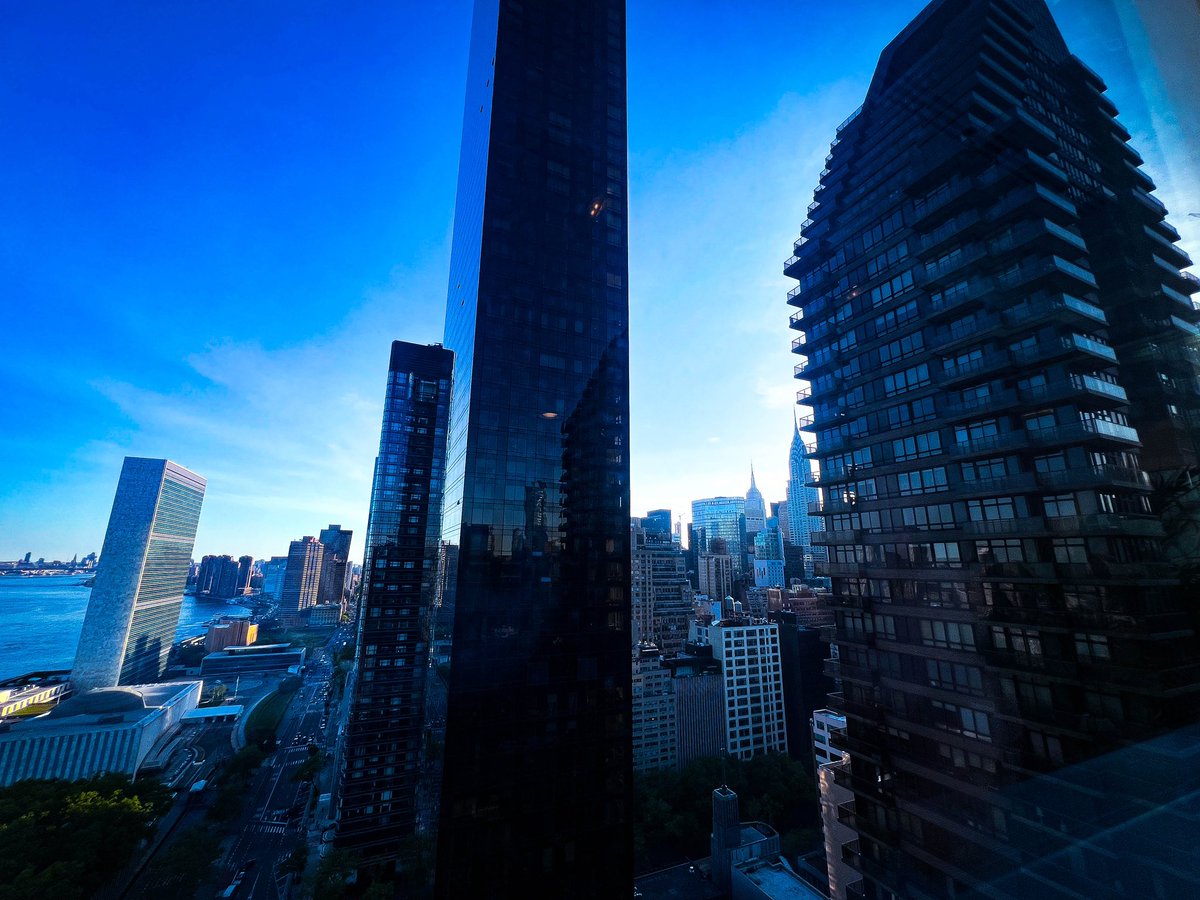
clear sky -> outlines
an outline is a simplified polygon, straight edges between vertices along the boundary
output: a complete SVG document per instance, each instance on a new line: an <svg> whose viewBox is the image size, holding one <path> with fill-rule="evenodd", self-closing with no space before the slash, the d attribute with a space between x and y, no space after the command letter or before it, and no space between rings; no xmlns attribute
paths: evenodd
<svg viewBox="0 0 1200 900"><path fill-rule="evenodd" d="M288 541L335 522L356 531L354 556L361 552L390 340L441 340L471 3L399 3L302 0L89 4L48 1L7 7L0 35L0 387L0 557L66 558L100 548L123 455L168 456L209 479L195 553L283 554ZM633 510L669 506L687 522L692 498L746 492L752 459L766 500L783 499L794 393L782 263L790 254L836 125L860 104L880 49L922 8L921 0L679 2L632 0L628 9ZM1063 26L1074 49L1109 80L1119 106L1141 102L1112 53L1111 40L1074 14ZM1151 174L1161 181L1165 168L1144 148ZM1059 8L1097 6L1097 0L1059 0Z"/></svg>

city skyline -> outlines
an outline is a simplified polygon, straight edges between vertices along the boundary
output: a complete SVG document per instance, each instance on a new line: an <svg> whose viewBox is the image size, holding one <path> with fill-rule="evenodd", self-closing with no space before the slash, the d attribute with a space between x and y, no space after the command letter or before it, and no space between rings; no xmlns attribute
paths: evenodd
<svg viewBox="0 0 1200 900"><path fill-rule="evenodd" d="M301 519L305 532L333 520L363 534L381 397L375 380L393 337L422 343L440 340L465 69L467 2L427 10L333 16L316 7L285 25L250 9L234 26L205 20L189 8L156 11L131 30L25 10L10 25L25 36L2 63L0 100L23 138L10 146L3 219L23 223L0 270L25 303L24 338L0 363L0 385L45 415L0 451L0 558L65 558L100 547L108 501L95 485L112 481L125 455L168 456L209 474L211 486L195 556L238 548L260 559L283 553ZM746 493L751 459L766 500L784 500L794 394L788 332L778 323L778 303L788 288L776 249L795 240L833 129L863 94L881 48L924 4L868 1L855 18L814 7L804 54L777 24L790 5L762 2L742 12L735 27L710 10L679 23L665 3L640 4L630 11L632 514L664 506L685 522L692 499ZM1193 256L1197 221L1171 198L1188 193L1165 172L1119 67L1107 61L1078 0L1061 0L1066 38L1104 77ZM321 48L330 32L360 49L353 65ZM46 30L55 31L59 51L31 54ZM693 53L719 36L722 54ZM380 334L377 346L360 346L362 334ZM143 316L153 303L164 322Z"/></svg>

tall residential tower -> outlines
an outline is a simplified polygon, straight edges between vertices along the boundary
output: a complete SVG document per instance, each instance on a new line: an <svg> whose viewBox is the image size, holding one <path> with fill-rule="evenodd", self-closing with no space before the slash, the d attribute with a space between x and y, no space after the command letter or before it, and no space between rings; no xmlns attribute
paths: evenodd
<svg viewBox="0 0 1200 900"><path fill-rule="evenodd" d="M162 674L177 628L206 483L203 478L168 460L125 457L71 675L75 691L155 682Z"/></svg>
<svg viewBox="0 0 1200 900"><path fill-rule="evenodd" d="M1164 482L1196 462L1198 315L1180 267L1189 264L1098 76L1069 52L1043 0L934 0L883 53L863 107L840 127L787 273L800 282L789 296L804 358L797 375L809 383L828 563L834 596L850 765L837 776L853 789L859 841L849 846L867 897L956 897L1008 873L1029 871L1062 850L1062 863L983 892L989 896L1109 896L1124 848L1110 829L1126 815L1111 772L1095 783L1071 774L1029 782L1193 719L1200 678L1194 620L1180 591L1177 568L1164 563L1164 539L1147 472ZM1137 874L1138 885L1167 884L1178 873Z"/></svg>
<svg viewBox="0 0 1200 900"><path fill-rule="evenodd" d="M357 658L339 777L337 843L354 848L364 860L395 859L401 840L414 832L420 820L420 779L427 762L424 753L425 709L434 676L429 659L441 527L446 438L454 354L438 345L426 346L397 341L392 344L379 452L376 460L369 519L362 595L357 618ZM347 553L350 533L333 526L321 532L327 547L343 535Z"/></svg>
<svg viewBox="0 0 1200 900"><path fill-rule="evenodd" d="M626 181L625 10L624 0L477 0L474 15L444 344L456 354L447 461L444 538L457 558L454 618L436 883L440 897L527 896L531 886L556 897L615 897L632 887L628 333Z"/></svg>

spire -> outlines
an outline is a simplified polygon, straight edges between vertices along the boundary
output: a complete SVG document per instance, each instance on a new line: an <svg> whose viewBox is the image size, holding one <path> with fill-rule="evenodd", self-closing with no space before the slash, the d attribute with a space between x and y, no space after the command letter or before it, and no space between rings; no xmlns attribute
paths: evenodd
<svg viewBox="0 0 1200 900"><path fill-rule="evenodd" d="M797 437L799 435L798 418L798 413L795 406L793 407L794 429L794 433Z"/></svg>
<svg viewBox="0 0 1200 900"><path fill-rule="evenodd" d="M750 487L752 491L756 489L755 481L755 477L753 463L751 460L751 485Z"/></svg>

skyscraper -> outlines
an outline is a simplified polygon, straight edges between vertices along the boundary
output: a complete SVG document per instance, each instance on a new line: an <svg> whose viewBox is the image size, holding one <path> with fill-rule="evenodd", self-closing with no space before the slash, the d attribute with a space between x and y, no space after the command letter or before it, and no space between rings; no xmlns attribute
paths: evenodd
<svg viewBox="0 0 1200 900"><path fill-rule="evenodd" d="M332 524L327 528L321 530L319 538L324 547L323 566L319 592L319 603L342 605L345 598L351 570L349 564L350 550L353 531L342 529L340 525Z"/></svg>
<svg viewBox="0 0 1200 900"><path fill-rule="evenodd" d="M478 0L474 13L445 339L457 356L447 462L445 540L458 548L454 620L436 883L440 897L525 896L533 883L549 895L611 897L626 894L632 886L631 798L628 334L624 3L619 0Z"/></svg>
<svg viewBox="0 0 1200 900"><path fill-rule="evenodd" d="M248 594L250 590L250 585L254 572L254 558L248 555L244 555L238 559L236 593L240 595Z"/></svg>
<svg viewBox="0 0 1200 900"><path fill-rule="evenodd" d="M820 496L814 482L813 468L801 435L797 421L789 452L789 480L787 486L787 508L789 541L803 552L805 580L811 582L815 576L814 565L816 560L825 561L825 547L813 544L813 533L820 530L821 519L810 514L810 510L819 504ZM808 392L801 390L802 395Z"/></svg>
<svg viewBox="0 0 1200 900"><path fill-rule="evenodd" d="M1043 0L935 0L883 53L863 107L839 128L808 220L785 271L800 282L788 297L807 342L799 345L821 472L822 540L829 548L850 766L840 776L853 790L859 840L850 846L867 897L957 897L988 881L987 896L1103 896L1119 883L1123 848L1110 829L1149 806L1118 803L1109 781L1071 774L1092 757L1195 717L1196 635L1174 568L1163 561L1163 527L1153 512L1148 469L1166 482L1195 463L1197 315L1179 267L1188 263L1097 74L1069 53ZM1140 885L1173 883L1179 872L1138 870ZM1042 868L1041 861L1070 848L1061 863ZM993 879L1037 867L1002 886ZM1027 781L1052 770L1059 778Z"/></svg>
<svg viewBox="0 0 1200 900"><path fill-rule="evenodd" d="M687 577L683 552L675 542L669 530L661 530L649 518L633 521L631 536L632 578L632 605L636 635L639 641L654 642L662 654L674 655L682 650L688 636L688 623L692 613L693 589Z"/></svg>
<svg viewBox="0 0 1200 900"><path fill-rule="evenodd" d="M746 560L747 547L746 500L741 497L715 497L692 501L692 526L699 532L702 528L705 545L697 549L702 553L710 551L714 540L724 540L725 548L722 552L730 555L733 559L735 577L747 571Z"/></svg>
<svg viewBox="0 0 1200 900"><path fill-rule="evenodd" d="M748 536L756 534L764 529L766 525L766 508L763 496L756 485L753 467L751 465L751 483L745 498L744 508L746 523L745 528Z"/></svg>
<svg viewBox="0 0 1200 900"><path fill-rule="evenodd" d="M320 580L323 566L324 547L316 537L305 536L299 540L290 542L287 564L284 576L278 615L283 624L297 624L301 619L302 612L318 602Z"/></svg>
<svg viewBox="0 0 1200 900"><path fill-rule="evenodd" d="M161 676L175 635L206 483L203 478L168 460L125 457L103 545L101 559L85 616L71 678L75 691L154 682Z"/></svg>
<svg viewBox="0 0 1200 900"><path fill-rule="evenodd" d="M658 509L649 511L642 521L643 527L648 531L654 531L671 535L673 527L670 509Z"/></svg>
<svg viewBox="0 0 1200 900"><path fill-rule="evenodd" d="M418 790L424 759L425 710L430 678L429 654L441 526L446 442L454 354L438 345L425 346L397 341L392 344L379 452L376 460L368 528L362 598L359 605L356 678L351 687L351 709L339 771L337 840L340 845L353 847L366 861L396 856L400 840L414 832L419 819ZM344 547L334 546L334 553L347 553L350 533L332 526L321 534L327 548L331 537L344 538Z"/></svg>

